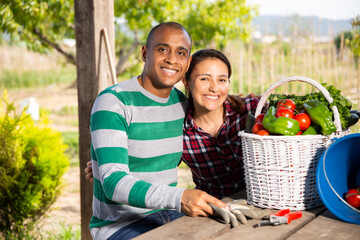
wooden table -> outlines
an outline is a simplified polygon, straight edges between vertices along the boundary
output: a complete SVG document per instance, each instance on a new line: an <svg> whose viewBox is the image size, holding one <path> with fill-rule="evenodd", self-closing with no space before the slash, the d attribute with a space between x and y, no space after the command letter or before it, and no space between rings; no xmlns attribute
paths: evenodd
<svg viewBox="0 0 360 240"><path fill-rule="evenodd" d="M269 226L255 227L260 220L253 219L244 224L239 223L239 226L231 229L229 224L224 224L210 218L200 217L190 217L186 216L137 237L136 240L169 240L197 240L201 239L214 240L230 240L234 239L255 240L277 240L282 239L295 240L330 239L343 240L347 239L352 240L360 239L360 226L342 221L332 214L325 206L303 212L302 218L294 220L289 224L284 224L276 226ZM224 202L229 202L235 199L246 198L246 193L243 191L233 196L225 199Z"/></svg>

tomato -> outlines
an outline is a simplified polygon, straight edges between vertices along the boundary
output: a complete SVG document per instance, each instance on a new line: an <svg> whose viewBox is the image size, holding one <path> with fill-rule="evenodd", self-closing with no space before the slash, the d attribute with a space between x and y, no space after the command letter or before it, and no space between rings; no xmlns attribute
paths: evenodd
<svg viewBox="0 0 360 240"><path fill-rule="evenodd" d="M275 116L278 117L282 117L293 118L294 116L294 114L292 110L285 108L281 108L277 110Z"/></svg>
<svg viewBox="0 0 360 240"><path fill-rule="evenodd" d="M295 135L302 135L302 133L304 132L300 131Z"/></svg>
<svg viewBox="0 0 360 240"><path fill-rule="evenodd" d="M311 124L311 120L308 114L304 113L300 113L296 115L295 115L294 119L298 121L299 122L300 130L302 130L302 131L307 129Z"/></svg>
<svg viewBox="0 0 360 240"><path fill-rule="evenodd" d="M293 100L289 99L283 99L285 100L280 100L277 104L277 109L280 109L285 108L289 109L293 111L295 110L296 106Z"/></svg>
<svg viewBox="0 0 360 240"><path fill-rule="evenodd" d="M265 136L269 135L269 132L265 130L259 130L261 131L257 132L258 135Z"/></svg>
<svg viewBox="0 0 360 240"><path fill-rule="evenodd" d="M359 208L360 206L360 192L358 190L354 189L350 189L347 193L345 199L346 197L346 200L349 204L355 208Z"/></svg>
<svg viewBox="0 0 360 240"><path fill-rule="evenodd" d="M265 114L260 114L256 117L255 122L255 123L259 123L257 122L262 123L263 121L263 117L264 119Z"/></svg>
<svg viewBox="0 0 360 240"><path fill-rule="evenodd" d="M263 130L265 130L265 129L262 123L255 123L252 129L252 131L255 135L256 134L260 131Z"/></svg>

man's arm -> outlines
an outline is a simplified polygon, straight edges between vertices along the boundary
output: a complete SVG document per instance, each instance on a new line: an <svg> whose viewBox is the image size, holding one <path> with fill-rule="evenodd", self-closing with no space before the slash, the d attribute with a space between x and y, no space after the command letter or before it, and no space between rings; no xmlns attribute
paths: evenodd
<svg viewBox="0 0 360 240"><path fill-rule="evenodd" d="M127 116L124 109L113 94L108 93L101 96L95 102L91 118L91 130L94 164L92 167L94 178L94 184L99 184L97 196L102 196L112 201L136 207L156 209L176 209L192 216L207 216L213 213L212 208L207 204L210 203L222 207L226 206L224 203L200 190L187 190L169 186L165 184L154 184L144 181L129 174L128 149L127 143L128 141L128 128L125 116Z"/></svg>

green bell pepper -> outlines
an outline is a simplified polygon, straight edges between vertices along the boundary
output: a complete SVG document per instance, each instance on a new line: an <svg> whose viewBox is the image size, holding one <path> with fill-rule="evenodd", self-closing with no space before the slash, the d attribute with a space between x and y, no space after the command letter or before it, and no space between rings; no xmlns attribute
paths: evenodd
<svg viewBox="0 0 360 240"><path fill-rule="evenodd" d="M273 134L290 135L295 135L300 131L299 122L293 119L285 117L275 117L276 110L274 106L272 106L267 111L263 120L263 125L266 130Z"/></svg>
<svg viewBox="0 0 360 240"><path fill-rule="evenodd" d="M321 132L321 130L320 126L313 124L307 128L302 134L303 135L316 135Z"/></svg>
<svg viewBox="0 0 360 240"><path fill-rule="evenodd" d="M306 111L310 117L311 121L321 127L321 133L324 135L329 135L334 132L336 131L336 127L332 119L332 113L325 104L317 100L307 100L303 105Z"/></svg>

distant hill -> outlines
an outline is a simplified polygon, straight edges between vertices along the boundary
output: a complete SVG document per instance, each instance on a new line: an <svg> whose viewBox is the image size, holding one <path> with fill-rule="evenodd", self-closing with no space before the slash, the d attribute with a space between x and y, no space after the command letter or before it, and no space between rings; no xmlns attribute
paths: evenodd
<svg viewBox="0 0 360 240"><path fill-rule="evenodd" d="M262 35L266 34L279 35L280 32L284 36L290 36L293 29L297 29L298 34L303 35L307 35L311 34L316 33L317 36L335 36L343 31L347 31L352 29L351 23L351 19L343 20L335 20L325 19L314 16L300 16L296 15L288 16L281 16L265 15L254 18L252 22L254 29L260 31Z"/></svg>

